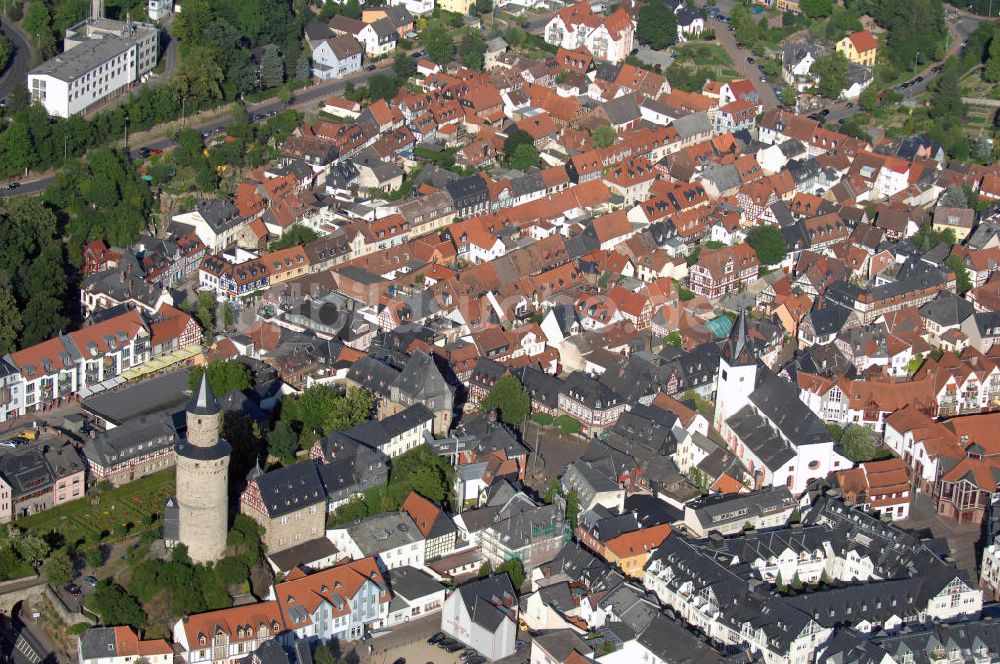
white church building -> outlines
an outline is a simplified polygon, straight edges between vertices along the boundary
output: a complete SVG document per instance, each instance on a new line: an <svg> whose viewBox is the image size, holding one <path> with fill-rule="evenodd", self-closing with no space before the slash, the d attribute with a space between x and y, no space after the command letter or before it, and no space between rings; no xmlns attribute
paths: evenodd
<svg viewBox="0 0 1000 664"><path fill-rule="evenodd" d="M794 495L802 494L811 480L826 477L830 472L853 467L853 462L834 451L834 443L822 421L799 399L795 387L777 376L759 361L754 341L750 336L745 314L741 313L722 351L718 375L714 425L726 441L727 445L754 477L756 486L786 486Z"/></svg>

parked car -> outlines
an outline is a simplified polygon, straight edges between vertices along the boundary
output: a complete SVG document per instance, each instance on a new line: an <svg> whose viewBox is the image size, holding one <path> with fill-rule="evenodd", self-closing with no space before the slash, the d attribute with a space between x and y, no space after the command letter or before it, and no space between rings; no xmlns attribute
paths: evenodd
<svg viewBox="0 0 1000 664"><path fill-rule="evenodd" d="M398 658L392 663L395 664L406 664L406 659L401 657L402 658Z"/></svg>
<svg viewBox="0 0 1000 664"><path fill-rule="evenodd" d="M755 60L751 57L747 57L747 63L751 64L755 64Z"/></svg>
<svg viewBox="0 0 1000 664"><path fill-rule="evenodd" d="M454 644L449 646L444 649L450 653L454 653L462 649L464 646L460 643L455 642Z"/></svg>
<svg viewBox="0 0 1000 664"><path fill-rule="evenodd" d="M445 634L439 631L426 640L428 644L434 645L447 638Z"/></svg>
<svg viewBox="0 0 1000 664"><path fill-rule="evenodd" d="M369 64L365 69L370 72L376 70L376 68L377 68L375 64Z"/></svg>
<svg viewBox="0 0 1000 664"><path fill-rule="evenodd" d="M12 180L8 182L7 187L6 185L7 190L12 190L16 189L20 187L20 183L16 181Z"/></svg>
<svg viewBox="0 0 1000 664"><path fill-rule="evenodd" d="M81 580L85 584L95 589L98 584L98 580L93 576L86 576Z"/></svg>
<svg viewBox="0 0 1000 664"><path fill-rule="evenodd" d="M74 597L78 597L82 596L82 592L80 588L74 583L70 582L64 586L64 589Z"/></svg>

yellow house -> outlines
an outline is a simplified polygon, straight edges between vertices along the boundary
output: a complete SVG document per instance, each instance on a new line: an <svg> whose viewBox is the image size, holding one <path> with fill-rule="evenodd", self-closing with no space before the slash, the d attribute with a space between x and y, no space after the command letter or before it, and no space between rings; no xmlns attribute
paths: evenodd
<svg viewBox="0 0 1000 664"><path fill-rule="evenodd" d="M605 543L603 548L604 556L608 563L619 566L626 576L640 580L643 578L644 567L650 556L663 542L672 533L669 524L663 524L626 533L610 540Z"/></svg>
<svg viewBox="0 0 1000 664"><path fill-rule="evenodd" d="M943 232L947 230L953 230L957 241L961 242L971 233L974 225L975 215L974 210L939 205L935 210L931 227L936 231Z"/></svg>
<svg viewBox="0 0 1000 664"><path fill-rule="evenodd" d="M844 55L850 62L867 67L874 67L876 61L878 49L878 43L875 37L868 31L858 31L847 36L836 44L836 51Z"/></svg>
<svg viewBox="0 0 1000 664"><path fill-rule="evenodd" d="M469 14L472 7L475 3L475 0L438 0L437 4L437 8L447 11L460 14L464 16Z"/></svg>

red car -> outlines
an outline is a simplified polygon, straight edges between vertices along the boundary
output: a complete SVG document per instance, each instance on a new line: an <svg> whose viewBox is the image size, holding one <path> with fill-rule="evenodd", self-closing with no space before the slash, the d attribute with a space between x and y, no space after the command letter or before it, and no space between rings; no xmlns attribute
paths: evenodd
<svg viewBox="0 0 1000 664"><path fill-rule="evenodd" d="M149 153L152 155L157 155L162 154L163 150L159 148L149 148Z"/></svg>

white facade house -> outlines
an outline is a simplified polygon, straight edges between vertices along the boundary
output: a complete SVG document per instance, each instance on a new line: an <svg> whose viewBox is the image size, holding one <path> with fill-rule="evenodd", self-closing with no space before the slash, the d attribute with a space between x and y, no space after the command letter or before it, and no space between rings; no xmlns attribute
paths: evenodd
<svg viewBox="0 0 1000 664"><path fill-rule="evenodd" d="M331 529L326 531L327 538L339 549L355 560L374 556L382 569L389 570L406 566L423 567L425 558L425 541L416 524L410 516L404 512L392 512L372 516L357 523L343 528Z"/></svg>
<svg viewBox="0 0 1000 664"><path fill-rule="evenodd" d="M158 21L163 18L164 18L173 12L173 0L147 0L147 14L151 20Z"/></svg>
<svg viewBox="0 0 1000 664"><path fill-rule="evenodd" d="M364 47L351 35L339 35L327 39L319 43L314 49L312 55L312 71L314 76L322 80L328 80L340 78L361 70Z"/></svg>
<svg viewBox="0 0 1000 664"><path fill-rule="evenodd" d="M273 585L270 599L275 599L279 605L285 629L279 639L284 645L291 645L298 641L358 640L366 634L386 627L391 597L389 587L373 558L364 558L309 575L301 576Z"/></svg>
<svg viewBox="0 0 1000 664"><path fill-rule="evenodd" d="M424 571L410 566L403 566L387 572L386 577L392 589L392 598L386 624L391 627L424 617L441 611L445 598L445 587Z"/></svg>
<svg viewBox="0 0 1000 664"><path fill-rule="evenodd" d="M588 2L582 2L565 8L553 17L545 26L544 37L546 42L571 50L584 46L598 59L608 61L614 64L624 61L633 48L635 23L624 9L620 8L605 17L594 13Z"/></svg>
<svg viewBox="0 0 1000 664"><path fill-rule="evenodd" d="M64 42L64 51L28 72L27 85L32 102L41 103L50 115L66 118L84 112L98 104L121 94L140 82L155 66L158 58L158 27L149 24L117 21L100 18L91 18L67 30Z"/></svg>
<svg viewBox="0 0 1000 664"><path fill-rule="evenodd" d="M458 587L445 601L441 616L441 630L457 640L473 648L490 660L498 660L515 653L518 612L518 601L508 575L502 574L469 582Z"/></svg>
<svg viewBox="0 0 1000 664"><path fill-rule="evenodd" d="M403 5L413 16L421 16L429 14L433 12L435 8L435 0L390 0L389 5L394 6Z"/></svg>
<svg viewBox="0 0 1000 664"><path fill-rule="evenodd" d="M82 664L133 664L141 659L149 664L171 664L173 660L173 648L163 639L147 640L140 640L131 627L125 626L101 627L89 629L78 637L78 661Z"/></svg>

